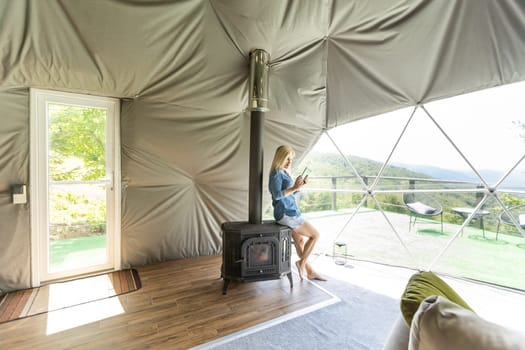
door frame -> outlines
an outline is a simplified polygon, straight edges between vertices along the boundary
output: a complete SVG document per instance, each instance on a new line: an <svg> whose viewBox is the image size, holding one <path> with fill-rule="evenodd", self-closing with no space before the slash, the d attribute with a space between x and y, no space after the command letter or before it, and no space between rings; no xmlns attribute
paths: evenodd
<svg viewBox="0 0 525 350"><path fill-rule="evenodd" d="M47 103L52 102L83 106L107 108L106 131L107 138L106 145L107 164L112 164L112 169L108 170L110 174L110 191L107 191L107 233L111 233L112 238L108 240L107 246L109 255L112 261L108 261L111 270L121 270L121 180L120 143L120 99L49 90L30 88L30 192L31 240L31 286L36 287L45 281L62 278L62 274L43 280L42 267L42 257L40 251L42 245L43 229L48 235L47 204L48 198L47 187L48 176L47 169L48 159L42 153L44 148L47 155L47 123L48 119L47 112ZM47 203L41 207L39 203Z"/></svg>

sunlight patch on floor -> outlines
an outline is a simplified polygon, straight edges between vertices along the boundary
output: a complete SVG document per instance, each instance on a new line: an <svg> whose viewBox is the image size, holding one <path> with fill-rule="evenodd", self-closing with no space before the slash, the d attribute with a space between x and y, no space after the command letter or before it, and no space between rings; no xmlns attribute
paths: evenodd
<svg viewBox="0 0 525 350"><path fill-rule="evenodd" d="M83 304L72 307L62 309L48 313L47 318L46 335L50 335L105 319L124 313L124 309L117 296L97 301Z"/></svg>
<svg viewBox="0 0 525 350"><path fill-rule="evenodd" d="M330 279L334 278L369 290L375 293L398 299L404 290L406 283L410 277L415 271L410 269L394 268L385 265L365 263L367 262L347 260L345 265L338 265L332 257L319 255L311 258L313 268Z"/></svg>
<svg viewBox="0 0 525 350"><path fill-rule="evenodd" d="M113 296L115 293L113 285L108 274L96 276L58 283L54 283L40 287L34 301L31 306L30 312L34 314L40 313L49 310L56 310L67 307Z"/></svg>

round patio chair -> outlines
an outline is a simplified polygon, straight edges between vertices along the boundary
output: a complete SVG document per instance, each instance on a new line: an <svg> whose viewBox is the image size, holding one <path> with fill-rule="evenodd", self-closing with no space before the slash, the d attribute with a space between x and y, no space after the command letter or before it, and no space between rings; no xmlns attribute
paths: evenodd
<svg viewBox="0 0 525 350"><path fill-rule="evenodd" d="M415 192L407 192L403 194L403 203L409 212L410 216L409 221L409 233L412 227L415 225L417 218L429 218L440 215L441 233L443 233L443 209L440 203L435 199L431 196L425 193Z"/></svg>
<svg viewBox="0 0 525 350"><path fill-rule="evenodd" d="M497 240L500 229L501 224L508 225L514 227L516 227L509 216L508 214L509 212L521 228L525 230L525 204L514 206L508 208L508 213L503 210L499 213L498 218L497 231L496 236L496 240Z"/></svg>

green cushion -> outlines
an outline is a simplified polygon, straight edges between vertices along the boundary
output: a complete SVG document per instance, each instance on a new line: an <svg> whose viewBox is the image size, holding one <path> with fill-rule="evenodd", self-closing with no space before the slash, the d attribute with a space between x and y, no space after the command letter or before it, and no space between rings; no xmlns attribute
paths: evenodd
<svg viewBox="0 0 525 350"><path fill-rule="evenodd" d="M432 272L420 272L413 275L409 280L401 298L401 312L408 326L410 327L414 315L418 309L421 302L431 295L441 296L471 311L473 311L471 307L444 281Z"/></svg>

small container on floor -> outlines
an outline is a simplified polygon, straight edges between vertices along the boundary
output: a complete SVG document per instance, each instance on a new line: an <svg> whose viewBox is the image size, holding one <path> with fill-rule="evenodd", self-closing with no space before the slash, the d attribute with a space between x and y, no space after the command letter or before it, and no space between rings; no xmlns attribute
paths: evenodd
<svg viewBox="0 0 525 350"><path fill-rule="evenodd" d="M333 247L333 257L335 264L340 265L346 265L347 255L347 245L345 242L339 241L335 241Z"/></svg>

